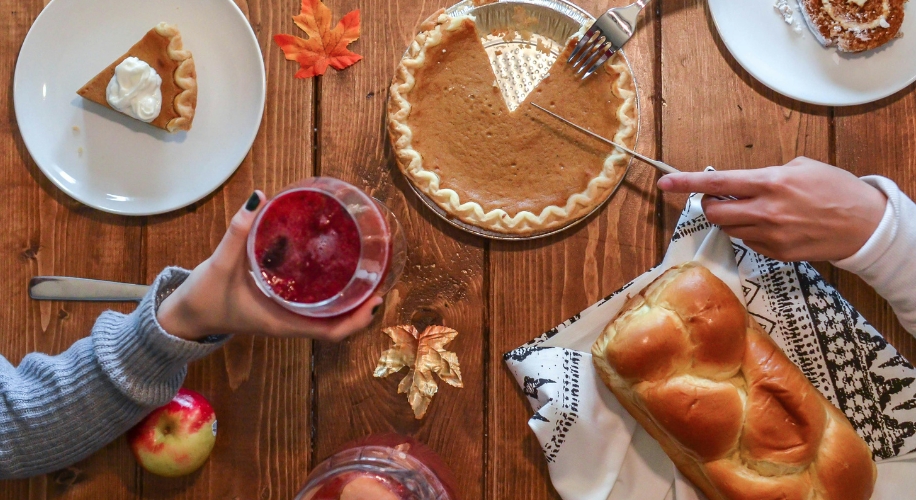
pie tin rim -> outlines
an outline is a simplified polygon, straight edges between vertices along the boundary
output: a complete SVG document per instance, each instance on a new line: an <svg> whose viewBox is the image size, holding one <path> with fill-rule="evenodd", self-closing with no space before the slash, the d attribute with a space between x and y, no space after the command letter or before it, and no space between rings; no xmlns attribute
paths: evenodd
<svg viewBox="0 0 916 500"><path fill-rule="evenodd" d="M470 234L498 241L528 241L546 238L557 234L576 226L591 217L606 206L619 190L636 159L631 156L626 168L615 186L606 197L589 212L560 226L541 232L530 234L519 234L503 233L484 229L462 221L442 208L417 187L407 176L402 173L411 189L428 208L447 223ZM498 3L535 5L549 8L566 17L573 22L579 22L564 11L559 9L558 6L580 13L586 21L592 22L596 19L592 15L566 0L498 0ZM634 91L636 95L636 120L637 124L633 147L634 151L638 145L641 128L640 99L639 86L628 57L622 47L619 52L630 71ZM472 0L464 0L446 9L447 14L453 14L461 9L467 9L464 13L468 13L474 9Z"/></svg>

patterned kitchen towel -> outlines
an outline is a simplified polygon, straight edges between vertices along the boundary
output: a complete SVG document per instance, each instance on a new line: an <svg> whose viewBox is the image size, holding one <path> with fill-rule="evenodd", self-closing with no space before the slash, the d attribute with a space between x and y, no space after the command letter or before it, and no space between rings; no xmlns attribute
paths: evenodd
<svg viewBox="0 0 916 500"><path fill-rule="evenodd" d="M916 371L809 263L782 263L757 254L737 240L731 240L731 250L719 251L719 262L734 259L737 278L729 280L728 271L713 271L742 293L749 311L812 382L832 403L843 411L880 461L900 457L916 451ZM671 266L697 258L711 238L729 242L705 219L700 204L700 195L691 196L676 228L665 261L610 296L534 340L504 355L505 361L536 412L529 423L542 444L554 484L564 498L607 498L628 448L620 443L631 440L635 424L601 383L592 367L589 346L627 300L627 289L640 290ZM581 467L583 443L594 449L588 452L603 464L601 478ZM557 482L586 482L566 492ZM600 426L595 423L596 414L605 420ZM582 492L598 491L594 497Z"/></svg>

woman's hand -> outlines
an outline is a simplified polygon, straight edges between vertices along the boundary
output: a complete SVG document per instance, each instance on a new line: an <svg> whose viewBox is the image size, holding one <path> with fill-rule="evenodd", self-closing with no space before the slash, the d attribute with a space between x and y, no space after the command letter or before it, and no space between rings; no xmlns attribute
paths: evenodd
<svg viewBox="0 0 916 500"><path fill-rule="evenodd" d="M703 198L703 208L709 221L720 226L730 236L741 239L751 248L765 256L784 261L836 261L849 257L861 249L877 228L884 214L887 200L882 192L846 171L808 158L797 158L784 166L761 169L669 174L659 180L658 187L664 191L675 193L704 193L709 195L737 197L738 201L718 200L707 196Z"/></svg>
<svg viewBox="0 0 916 500"><path fill-rule="evenodd" d="M263 200L263 194L257 190L245 205L234 216L226 234L213 255L193 270L188 279L160 304L157 317L163 329L172 335L189 340L198 340L211 335L244 334L278 337L308 337L322 340L339 341L370 324L375 309L383 302L381 297L373 297L358 309L342 317L323 320L303 317L285 309L263 294L250 275L246 247L248 234Z"/></svg>

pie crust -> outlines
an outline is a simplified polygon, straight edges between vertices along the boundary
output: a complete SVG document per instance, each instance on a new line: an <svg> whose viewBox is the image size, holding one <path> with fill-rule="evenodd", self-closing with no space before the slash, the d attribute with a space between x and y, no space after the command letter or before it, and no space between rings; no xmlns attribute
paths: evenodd
<svg viewBox="0 0 916 500"><path fill-rule="evenodd" d="M173 132L190 130L194 118L197 99L197 86L195 64L191 53L184 49L180 33L176 27L165 23L159 23L123 55L99 73L77 92L80 96L109 108L106 93L108 83L114 75L115 69L125 58L133 56L149 64L161 77L162 108L159 115L149 124Z"/></svg>
<svg viewBox="0 0 916 500"><path fill-rule="evenodd" d="M472 17L452 17L442 14L422 28L399 65L390 90L388 128L399 167L412 184L453 217L482 229L511 235L532 235L562 227L589 214L612 194L625 173L630 157L572 129L527 104L510 113L501 95ZM584 83L574 78L562 53L549 74L527 98L624 145L633 146L638 126L635 89L629 68L624 58L617 56ZM465 94L456 96L450 82L471 82ZM571 39L566 54L575 45ZM456 57L475 61L460 62Z"/></svg>

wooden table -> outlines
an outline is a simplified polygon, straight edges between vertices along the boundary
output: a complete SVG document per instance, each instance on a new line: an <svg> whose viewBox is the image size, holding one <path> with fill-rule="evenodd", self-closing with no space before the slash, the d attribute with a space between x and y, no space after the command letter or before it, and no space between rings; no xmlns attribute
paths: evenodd
<svg viewBox="0 0 916 500"><path fill-rule="evenodd" d="M67 470L27 480L0 482L0 499L88 498L290 499L313 466L347 441L372 433L398 431L428 442L457 472L462 499L556 498L537 441L526 426L531 410L502 362L502 354L575 314L659 262L685 198L658 196L655 172L637 164L614 199L586 223L555 237L529 243L493 242L470 236L441 221L416 199L395 167L384 129L387 88L394 69L420 20L453 0L325 0L338 18L353 8L362 9L362 38L352 48L366 58L352 69L313 80L294 80L295 68L271 41L276 33L297 33L291 18L299 10L296 0L236 0L252 24L264 54L268 86L266 109L261 129L249 156L226 185L200 203L165 216L138 218L111 216L83 206L60 192L41 174L23 144L12 107L12 76L20 44L45 3L41 0L0 0L0 117L0 256L0 332L0 352L16 365L27 352L59 353L87 334L97 315L109 305L29 301L25 285L32 275L52 274L149 283L166 264L193 267L213 252L231 216L257 186L271 194L292 181L311 175L335 176L360 186L392 207L406 229L410 247L407 271L370 328L337 345L298 340L235 339L221 351L191 366L186 386L204 393L215 405L221 430L213 456L200 472L182 479L160 479L139 469L122 438ZM916 195L916 100L913 87L875 104L845 109L808 106L779 96L752 79L724 49L702 0L664 0L640 23L638 35L627 47L642 96L640 151L689 170L711 164L724 169L777 165L801 155L836 164L858 175L877 173L894 179L911 196ZM380 381L370 377L379 355L389 345L380 328L405 322L446 324L462 333L452 347L460 356L465 389L443 386L423 421L415 421L404 396L396 394L397 377ZM856 277L824 265L819 268L909 360L916 359L916 341L900 328L888 306ZM627 1L577 0L593 15Z"/></svg>

